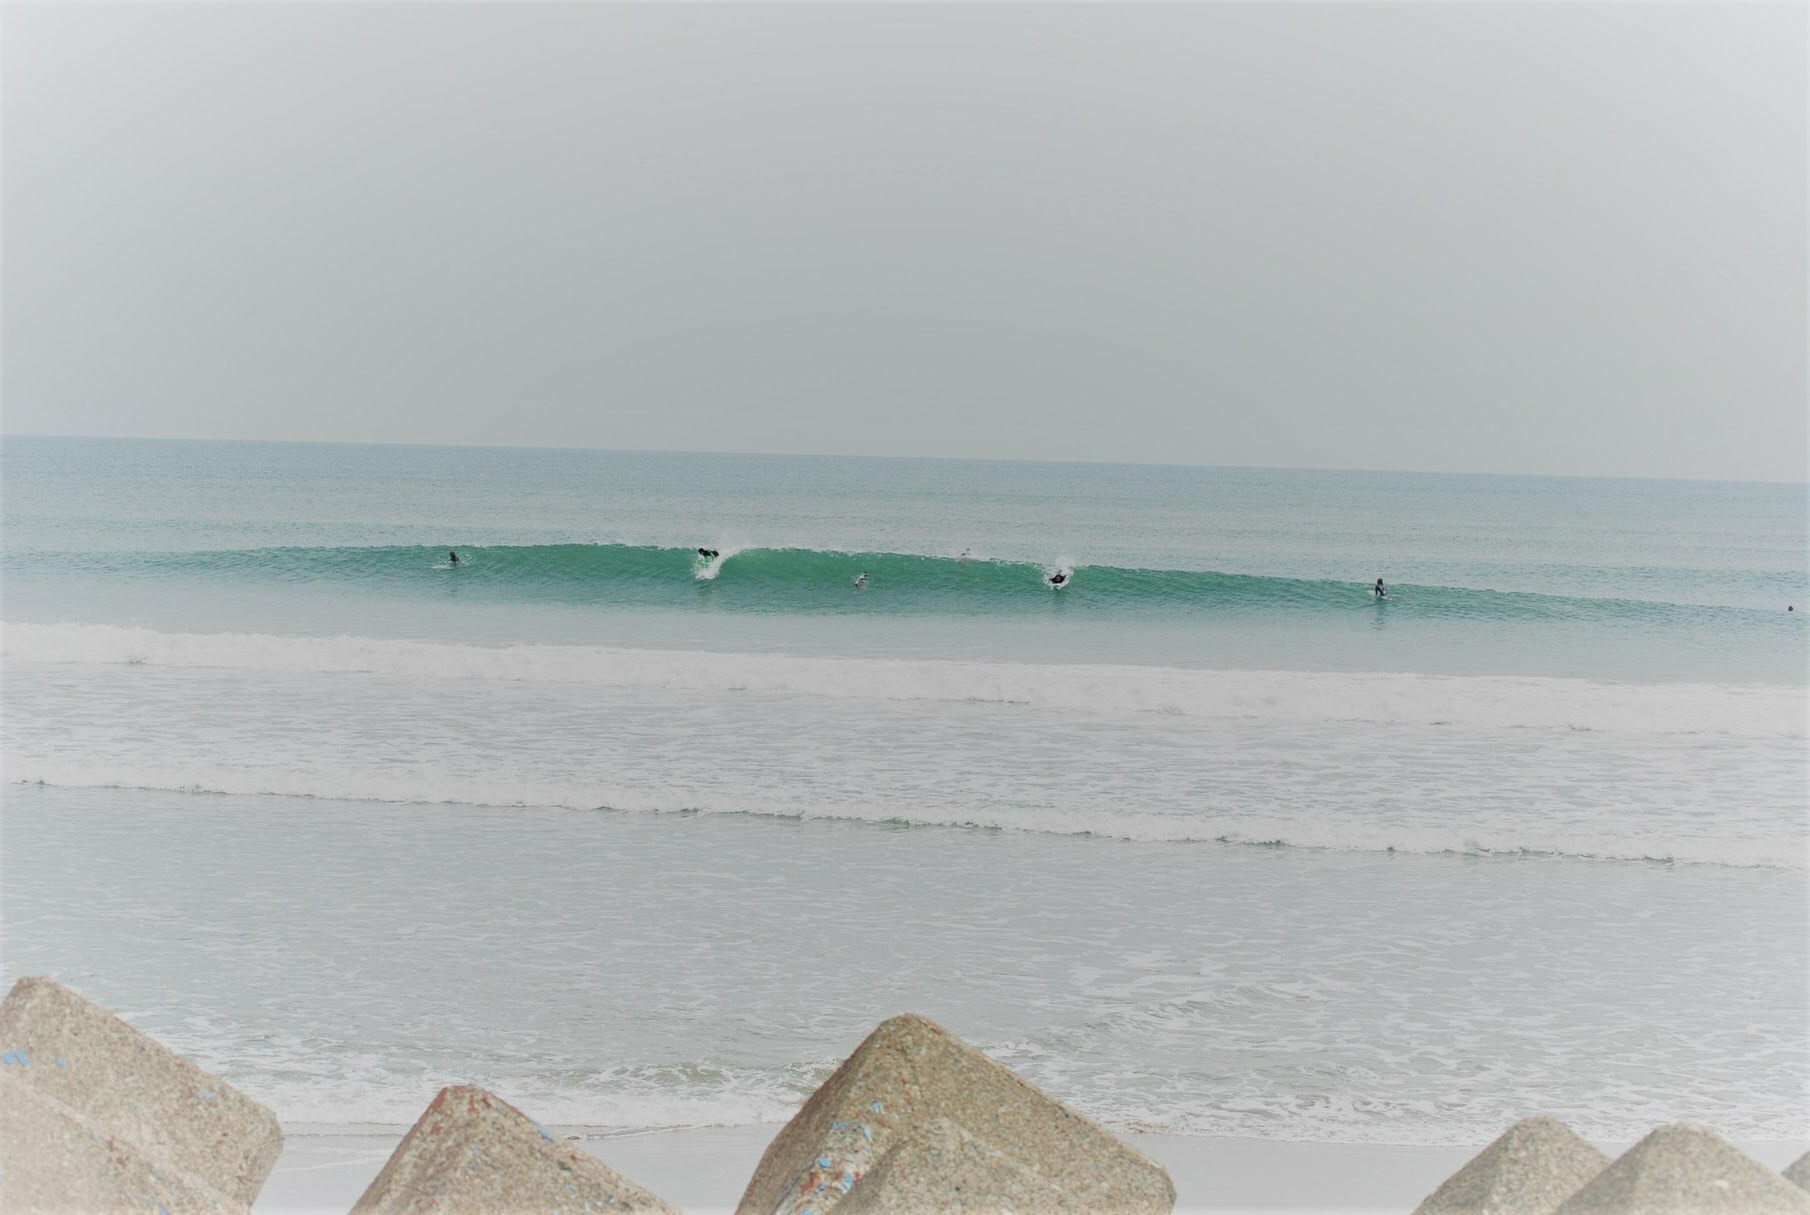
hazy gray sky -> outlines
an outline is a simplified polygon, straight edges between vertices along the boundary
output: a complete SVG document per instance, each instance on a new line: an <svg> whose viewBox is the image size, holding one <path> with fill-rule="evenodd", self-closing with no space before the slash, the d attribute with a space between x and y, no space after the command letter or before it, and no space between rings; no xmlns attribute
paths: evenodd
<svg viewBox="0 0 1810 1215"><path fill-rule="evenodd" d="M479 5L7 6L4 51L4 429L13 433L522 444L1790 479L1805 477L1806 11L1802 5L744 5Z"/></svg>

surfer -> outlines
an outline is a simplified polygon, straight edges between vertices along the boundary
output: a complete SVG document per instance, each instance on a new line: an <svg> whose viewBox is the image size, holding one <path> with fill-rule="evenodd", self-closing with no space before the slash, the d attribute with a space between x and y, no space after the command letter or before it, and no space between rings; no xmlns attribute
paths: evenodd
<svg viewBox="0 0 1810 1215"><path fill-rule="evenodd" d="M709 559L713 559L719 556L718 550L711 550L700 547L696 551L701 558Z"/></svg>
<svg viewBox="0 0 1810 1215"><path fill-rule="evenodd" d="M1388 598L1389 596L1383 579L1380 576L1376 581L1373 591L1374 597L1380 600Z"/></svg>
<svg viewBox="0 0 1810 1215"><path fill-rule="evenodd" d="M1069 578L1069 574L1065 571L1058 571L1048 578L1048 583L1053 587L1060 587L1064 585Z"/></svg>
<svg viewBox="0 0 1810 1215"><path fill-rule="evenodd" d="M861 590L865 589L867 582L867 575L864 570L854 578L853 583L856 589Z"/></svg>
<svg viewBox="0 0 1810 1215"><path fill-rule="evenodd" d="M448 559L450 565L457 566L461 560L456 550L449 550Z"/></svg>
<svg viewBox="0 0 1810 1215"><path fill-rule="evenodd" d="M964 548L961 554L956 559L958 563L968 563L971 559L971 549Z"/></svg>

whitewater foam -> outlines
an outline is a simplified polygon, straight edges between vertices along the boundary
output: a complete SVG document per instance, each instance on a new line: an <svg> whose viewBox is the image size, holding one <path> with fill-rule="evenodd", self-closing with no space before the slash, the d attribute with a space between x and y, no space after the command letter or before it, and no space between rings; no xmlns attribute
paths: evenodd
<svg viewBox="0 0 1810 1215"><path fill-rule="evenodd" d="M752 691L856 699L996 702L1103 714L1158 713L1191 717L1711 735L1756 738L1798 738L1806 735L1806 706L1799 690L1772 685L1640 684L1546 677L1225 670L1119 666L814 657L549 645L493 646L351 637L312 637L241 633L171 633L112 625L15 623L6 625L3 652L9 658L44 662L155 665L273 672L374 673L424 679L484 679L711 692Z"/></svg>
<svg viewBox="0 0 1810 1215"><path fill-rule="evenodd" d="M705 815L1077 836L1141 843L1189 844L1343 852L1473 856L1528 860L1549 858L1718 865L1751 868L1806 869L1810 862L1801 846L1750 840L1674 839L1628 831L1582 835L1552 827L1543 835L1519 823L1488 829L1469 827L1435 828L1241 814L1220 815L1206 822L1119 810L1053 811L1047 808L967 807L868 802L858 797L839 801L705 794L677 785L663 789L608 787L592 784L482 782L455 776L438 781L414 771L399 776L370 771L102 765L15 758L8 764L15 784L65 788L124 789L222 796L268 796L395 805L437 805L665 815Z"/></svg>
<svg viewBox="0 0 1810 1215"><path fill-rule="evenodd" d="M880 1018L908 1007L930 1014L1087 1115L1120 1127L1329 1140L1481 1141L1533 1107L1611 1140L1684 1116L1760 1139L1805 1129L1804 488L1641 482L543 452L24 440L7 444L6 614L4 694L0 752L4 802L7 974L79 970L104 1002L296 1121L409 1123L440 1083L481 1082L556 1123L627 1126L782 1119ZM1065 594L1044 583L1053 561L1078 571ZM1379 607L1366 591L1380 574L1402 597Z"/></svg>
<svg viewBox="0 0 1810 1215"><path fill-rule="evenodd" d="M694 578L699 581L714 581L720 574L725 563L743 550L742 546L728 546L713 551L715 555L707 558L701 556L694 565Z"/></svg>
<svg viewBox="0 0 1810 1215"><path fill-rule="evenodd" d="M1534 1103L1611 1139L1687 1115L1758 1139L1802 1134L1802 875L1708 866L1483 863L1323 852L1146 847L1023 836L778 827L744 817L603 815L236 799L12 789L8 795L9 914L34 929L8 945L6 964L25 973L77 957L113 1005L162 1040L274 1106L287 1121L406 1123L442 1082L475 1081L514 1095L552 1123L630 1126L765 1121L786 1116L878 1018L909 1006L938 1014L1031 1081L1111 1125L1201 1133L1414 1143L1489 1134ZM257 887L197 880L226 858Z"/></svg>

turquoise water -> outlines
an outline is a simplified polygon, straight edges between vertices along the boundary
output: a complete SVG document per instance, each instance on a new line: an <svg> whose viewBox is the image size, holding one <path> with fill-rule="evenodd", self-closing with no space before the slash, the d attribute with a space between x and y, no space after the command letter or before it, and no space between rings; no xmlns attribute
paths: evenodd
<svg viewBox="0 0 1810 1215"><path fill-rule="evenodd" d="M672 644L832 653L1154 663L1162 665L1803 683L1806 655L1801 621L1786 606L1810 606L1803 486L1216 469L515 450L13 439L5 450L7 617L258 631L276 621L289 631L521 642ZM1378 575L1393 588L1387 603L1368 594ZM1060 591L1045 581L1058 568L1073 572ZM701 564L698 547L725 555Z"/></svg>
<svg viewBox="0 0 1810 1215"><path fill-rule="evenodd" d="M406 1124L442 1081L485 1082L551 1121L620 1126L780 1119L875 1021L909 1007L938 1018L1092 1115L1118 1126L1319 1139L1481 1143L1512 1118L1543 1109L1608 1140L1685 1117L1755 1140L1806 1134L1806 634L1806 498L1803 486L1261 470L434 448L15 439L4 444L5 974L51 972L130 1015L298 1122Z"/></svg>

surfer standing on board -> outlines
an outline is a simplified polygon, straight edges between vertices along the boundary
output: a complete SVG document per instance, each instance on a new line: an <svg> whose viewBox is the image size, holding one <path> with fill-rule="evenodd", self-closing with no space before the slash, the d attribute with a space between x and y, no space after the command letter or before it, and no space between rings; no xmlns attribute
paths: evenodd
<svg viewBox="0 0 1810 1215"><path fill-rule="evenodd" d="M1383 579L1380 576L1376 581L1373 591L1374 596L1379 600L1389 598L1388 593Z"/></svg>

